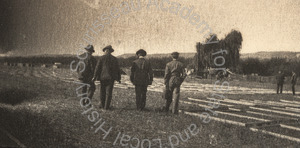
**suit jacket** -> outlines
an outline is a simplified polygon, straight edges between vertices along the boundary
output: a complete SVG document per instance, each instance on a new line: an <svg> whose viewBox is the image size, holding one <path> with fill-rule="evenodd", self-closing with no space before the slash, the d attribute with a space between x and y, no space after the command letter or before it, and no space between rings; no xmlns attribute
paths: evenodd
<svg viewBox="0 0 300 148"><path fill-rule="evenodd" d="M138 58L140 59L135 60L132 65L131 69L131 73L130 78L131 82L135 85L149 85L153 80L153 71L151 65L149 61L143 58Z"/></svg>
<svg viewBox="0 0 300 148"><path fill-rule="evenodd" d="M89 53L87 53L87 58L86 58L82 61L86 64L84 65L86 66L78 68L78 74L79 80L83 80L90 81L92 80L95 69L96 63L97 62L95 58ZM85 53L80 56L83 57L84 57L86 53ZM79 72L83 69L85 70L83 72ZM81 64L80 66L82 66Z"/></svg>
<svg viewBox="0 0 300 148"><path fill-rule="evenodd" d="M291 82L294 86L296 84L297 80L297 75L295 74L293 74L291 78Z"/></svg>
<svg viewBox="0 0 300 148"><path fill-rule="evenodd" d="M120 81L121 79L120 69L117 58L111 55L112 54L107 54L102 56L101 56L98 61L96 67L94 75L94 77L101 81L104 80L113 80Z"/></svg>
<svg viewBox="0 0 300 148"><path fill-rule="evenodd" d="M277 74L276 78L277 82L277 84L283 84L284 82L284 80L285 78L283 73L279 73L281 74Z"/></svg>
<svg viewBox="0 0 300 148"><path fill-rule="evenodd" d="M184 64L176 60L174 60L168 63L167 64L165 69L165 73L164 80L165 85L169 86L170 79L171 81L175 78L180 78L182 82L186 76Z"/></svg>

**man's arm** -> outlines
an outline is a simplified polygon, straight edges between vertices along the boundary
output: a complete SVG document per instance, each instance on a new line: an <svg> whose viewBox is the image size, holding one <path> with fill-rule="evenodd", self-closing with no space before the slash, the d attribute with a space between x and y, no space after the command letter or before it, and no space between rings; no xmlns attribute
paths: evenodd
<svg viewBox="0 0 300 148"><path fill-rule="evenodd" d="M171 75L170 70L167 63L165 70L164 81L165 86L166 85L168 85L170 77L170 73Z"/></svg>
<svg viewBox="0 0 300 148"><path fill-rule="evenodd" d="M133 62L131 69L130 80L133 84L134 82L134 74L136 70L135 62Z"/></svg>
<svg viewBox="0 0 300 148"><path fill-rule="evenodd" d="M89 66L89 68L92 73L92 76L94 74L95 70L96 63L95 62L95 58L91 56L87 59L87 66Z"/></svg>
<svg viewBox="0 0 300 148"><path fill-rule="evenodd" d="M182 66L182 76L181 76L183 80L182 81L185 79L187 75L185 70L185 66Z"/></svg>
<svg viewBox="0 0 300 148"><path fill-rule="evenodd" d="M102 66L101 59L100 57L99 60L98 60L95 68L94 75L92 81L96 81L97 77L99 75L99 71L100 72L102 67L100 66Z"/></svg>
<svg viewBox="0 0 300 148"><path fill-rule="evenodd" d="M296 74L291 77L291 81L295 83L297 82L297 75Z"/></svg>
<svg viewBox="0 0 300 148"><path fill-rule="evenodd" d="M91 67L93 74L94 74L97 62L97 61L93 56L91 59L92 65L91 63Z"/></svg>
<svg viewBox="0 0 300 148"><path fill-rule="evenodd" d="M121 74L118 60L116 57L116 63L115 61L117 73L117 80L120 84L121 82Z"/></svg>
<svg viewBox="0 0 300 148"><path fill-rule="evenodd" d="M149 65L148 63L149 67L148 68L149 82L150 81L148 85L152 85L153 79L153 72L152 67L150 61L148 61Z"/></svg>

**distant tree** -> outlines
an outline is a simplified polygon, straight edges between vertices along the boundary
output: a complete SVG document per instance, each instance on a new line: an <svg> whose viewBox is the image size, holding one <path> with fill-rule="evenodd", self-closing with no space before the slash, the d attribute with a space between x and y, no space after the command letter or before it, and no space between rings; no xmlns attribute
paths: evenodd
<svg viewBox="0 0 300 148"><path fill-rule="evenodd" d="M242 66L241 70L243 74L253 74L251 73L261 74L262 68L263 67L261 61L260 63L259 59L255 58L248 58L241 62L241 68Z"/></svg>
<svg viewBox="0 0 300 148"><path fill-rule="evenodd" d="M243 39L242 36L241 32L240 32L236 30L232 30L228 35L227 34L224 40L224 45L222 45L228 52L227 56L226 61L227 66L231 68L234 71L236 71L236 69L239 63L240 57L240 51Z"/></svg>

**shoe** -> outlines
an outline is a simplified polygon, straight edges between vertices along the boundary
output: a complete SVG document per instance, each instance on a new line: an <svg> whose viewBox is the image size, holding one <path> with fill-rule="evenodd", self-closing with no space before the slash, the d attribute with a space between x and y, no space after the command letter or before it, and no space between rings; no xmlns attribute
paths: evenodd
<svg viewBox="0 0 300 148"><path fill-rule="evenodd" d="M165 107L164 107L160 110L163 112L170 112L168 111L170 110Z"/></svg>
<svg viewBox="0 0 300 148"><path fill-rule="evenodd" d="M142 108L141 111L149 112L150 110L146 108Z"/></svg>

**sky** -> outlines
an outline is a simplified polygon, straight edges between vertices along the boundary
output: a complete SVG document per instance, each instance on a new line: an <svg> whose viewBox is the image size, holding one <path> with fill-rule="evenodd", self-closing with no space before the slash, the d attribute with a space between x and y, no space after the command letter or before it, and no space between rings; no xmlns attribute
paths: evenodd
<svg viewBox="0 0 300 148"><path fill-rule="evenodd" d="M134 10L130 7L131 11L126 14L120 12L127 2L130 6L131 2L137 6L139 0L126 0L122 1L112 0L33 0L29 1L17 0L0 0L0 23L0 55L27 55L50 54L76 54L84 46L88 44L83 38L87 38L86 33L90 35L90 41L95 47L96 55L102 55L102 48L108 45L112 45L115 50L115 55L119 55L127 53L133 53L141 48L145 49L149 54L160 53L169 53L173 51L186 52L196 52L195 46L197 42L204 42L205 38L205 33L201 33L201 28L197 28L197 25L204 21L212 31L221 39L233 29L241 31L243 38L241 53L252 53L262 51L287 51L300 52L300 0L228 0L170 0L163 3L163 8L160 0L157 8L155 4L147 6L149 4L148 0L140 0L140 10ZM104 26L103 30L93 34L89 29L98 22ZM195 25L190 22L191 15L198 15L200 19L199 23ZM182 18L180 12L185 8L183 15L191 9L190 15L186 18ZM178 4L178 14L173 8ZM110 11L117 9L117 13L111 14ZM100 20L104 15L107 21Z"/></svg>

